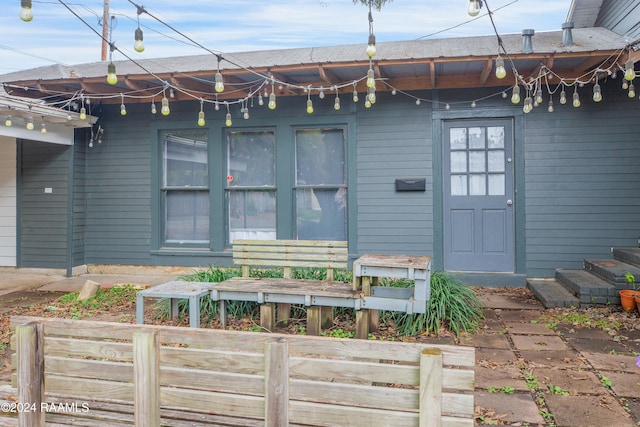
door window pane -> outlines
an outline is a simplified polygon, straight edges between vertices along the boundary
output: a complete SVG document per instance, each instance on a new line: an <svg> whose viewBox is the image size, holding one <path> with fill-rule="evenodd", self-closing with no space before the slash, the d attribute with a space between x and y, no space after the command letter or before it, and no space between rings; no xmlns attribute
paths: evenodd
<svg viewBox="0 0 640 427"><path fill-rule="evenodd" d="M468 129L469 135L469 149L484 149L486 145L485 144L485 127L472 127Z"/></svg>
<svg viewBox="0 0 640 427"><path fill-rule="evenodd" d="M477 152L479 151L473 151L469 153L469 168L470 172L486 172L485 165L485 152L483 151Z"/></svg>
<svg viewBox="0 0 640 427"><path fill-rule="evenodd" d="M490 174L489 177L489 189L488 194L494 196L498 196L505 195L506 190L505 187L505 174Z"/></svg>
<svg viewBox="0 0 640 427"><path fill-rule="evenodd" d="M451 196L463 196L467 195L467 175L451 175Z"/></svg>
<svg viewBox="0 0 640 427"><path fill-rule="evenodd" d="M462 173L467 172L467 159L466 150L461 152L451 152L451 173Z"/></svg>
<svg viewBox="0 0 640 427"><path fill-rule="evenodd" d="M469 195L474 196L481 196L486 195L486 178L484 174L470 174L469 177Z"/></svg>
<svg viewBox="0 0 640 427"><path fill-rule="evenodd" d="M467 133L467 128L450 128L450 142L451 150L463 150L467 149L466 137Z"/></svg>
<svg viewBox="0 0 640 427"><path fill-rule="evenodd" d="M167 242L184 244L193 243L207 243L209 239L209 195L208 191L167 191L166 198L165 238Z"/></svg>
<svg viewBox="0 0 640 427"><path fill-rule="evenodd" d="M505 172L505 155L503 150L493 150L488 152L488 172Z"/></svg>
<svg viewBox="0 0 640 427"><path fill-rule="evenodd" d="M505 148L505 142L504 127L500 126L501 127L488 127L487 130L488 148L492 149L499 148Z"/></svg>

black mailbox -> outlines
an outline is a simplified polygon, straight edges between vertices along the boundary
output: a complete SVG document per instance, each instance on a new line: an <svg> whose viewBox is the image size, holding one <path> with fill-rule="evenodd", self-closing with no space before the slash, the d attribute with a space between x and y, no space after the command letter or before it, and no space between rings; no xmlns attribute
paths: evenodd
<svg viewBox="0 0 640 427"><path fill-rule="evenodd" d="M426 191L426 178L404 178L402 179L396 179L395 182L396 191Z"/></svg>

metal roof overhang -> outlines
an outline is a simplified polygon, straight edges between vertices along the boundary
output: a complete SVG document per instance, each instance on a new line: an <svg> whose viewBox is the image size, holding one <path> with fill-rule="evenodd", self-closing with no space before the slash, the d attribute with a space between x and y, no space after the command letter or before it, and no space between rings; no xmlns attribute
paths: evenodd
<svg viewBox="0 0 640 427"><path fill-rule="evenodd" d="M0 94L0 114L3 124L0 128L0 136L4 136L67 145L73 145L74 139L74 129L88 127L97 121L97 117L87 116L87 120L81 120L78 113L68 111L45 105L40 101L36 102L32 99L14 97L4 94ZM33 120L34 130L26 130L26 124L29 119ZM12 126L3 125L7 117L11 117ZM46 133L41 132L43 123L46 127Z"/></svg>

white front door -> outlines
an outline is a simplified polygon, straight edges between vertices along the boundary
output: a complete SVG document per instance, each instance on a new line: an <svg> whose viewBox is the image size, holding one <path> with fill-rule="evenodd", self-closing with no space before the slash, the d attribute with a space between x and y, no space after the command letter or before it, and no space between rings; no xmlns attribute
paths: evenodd
<svg viewBox="0 0 640 427"><path fill-rule="evenodd" d="M16 154L16 139L11 137L0 136L0 266L16 266L16 177L17 173Z"/></svg>

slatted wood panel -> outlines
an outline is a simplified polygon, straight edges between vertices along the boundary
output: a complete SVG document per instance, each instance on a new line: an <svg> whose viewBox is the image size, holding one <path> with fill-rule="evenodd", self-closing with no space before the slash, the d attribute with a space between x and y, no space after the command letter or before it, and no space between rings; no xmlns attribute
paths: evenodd
<svg viewBox="0 0 640 427"><path fill-rule="evenodd" d="M43 322L45 332L45 383L47 392L83 399L90 398L115 404L134 401L132 335L137 332L151 331L157 334L159 343L161 415L166 422L167 411L189 413L201 411L207 416L238 417L247 422L263 419L265 410L265 344L281 340L286 341L288 349L289 395L289 417L291 425L418 426L418 407L420 399L420 360L423 350L437 348L442 351L442 382L447 386L441 396L442 420L444 426L473 426L473 395L459 392L473 390L474 348L454 346L359 340L157 326L23 317L12 317L11 328L34 321ZM123 422L132 422L133 415L122 421L122 411L111 422L101 402L86 414L72 414L75 418L89 416L94 412L103 418L104 425L118 425ZM64 418L56 414L56 421L64 424Z"/></svg>

